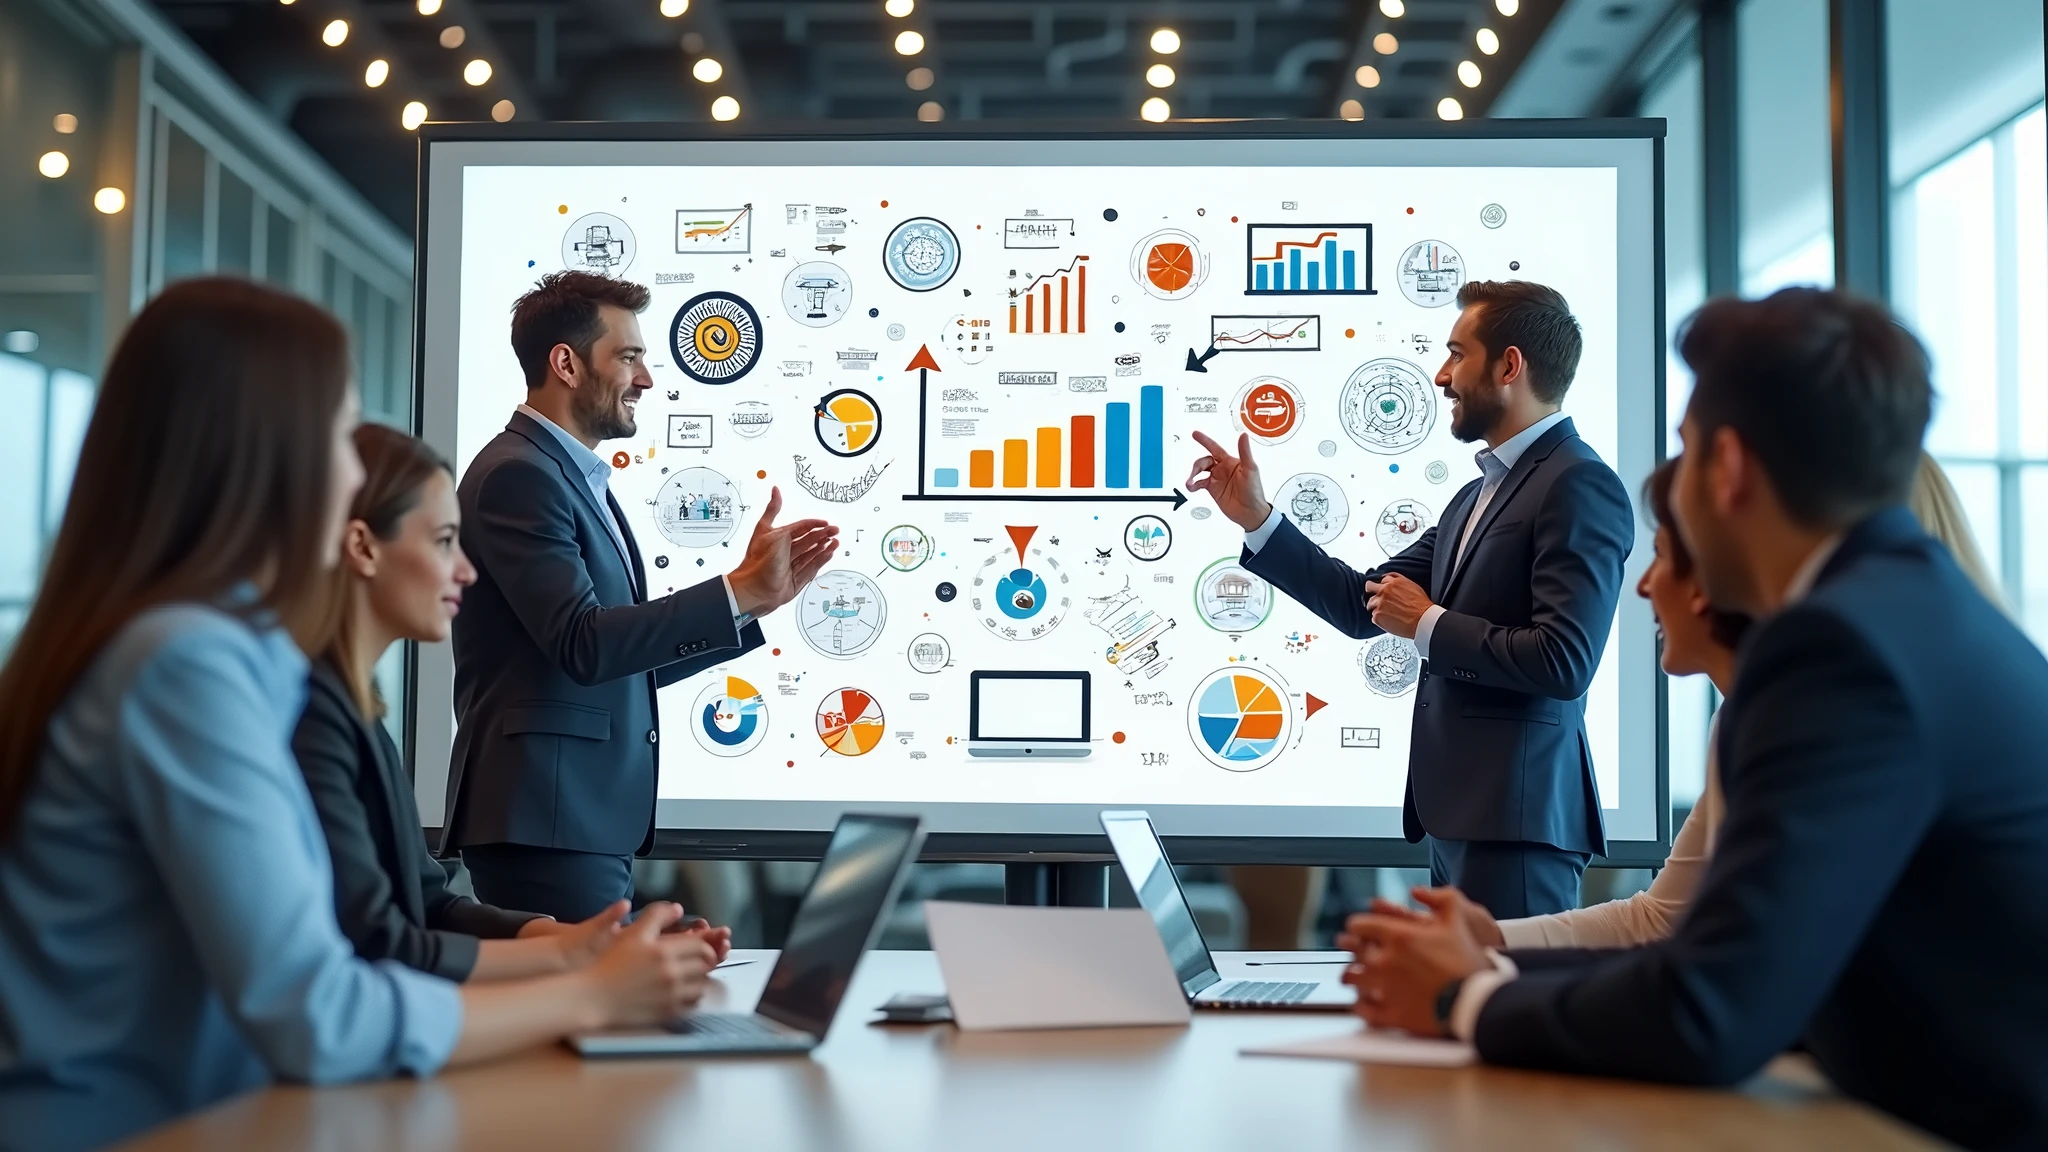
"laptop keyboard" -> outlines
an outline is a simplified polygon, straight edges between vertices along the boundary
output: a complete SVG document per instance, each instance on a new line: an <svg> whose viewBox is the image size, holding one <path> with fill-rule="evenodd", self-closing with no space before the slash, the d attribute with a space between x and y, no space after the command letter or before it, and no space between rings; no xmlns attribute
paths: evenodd
<svg viewBox="0 0 2048 1152"><path fill-rule="evenodd" d="M1225 986L1215 994L1214 1000L1232 1003L1291 1003L1307 1000L1318 985L1312 982L1249 981L1236 981Z"/></svg>
<svg viewBox="0 0 2048 1152"><path fill-rule="evenodd" d="M754 1017L728 1014L703 1014L682 1017L668 1022L665 1026L668 1031L681 1035L691 1035L711 1037L756 1039L761 1038L785 1039L787 1035Z"/></svg>

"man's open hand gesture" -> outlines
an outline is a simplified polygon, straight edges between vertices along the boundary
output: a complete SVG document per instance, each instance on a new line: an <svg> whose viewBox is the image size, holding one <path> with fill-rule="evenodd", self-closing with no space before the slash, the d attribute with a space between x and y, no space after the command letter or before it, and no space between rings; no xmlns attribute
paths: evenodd
<svg viewBox="0 0 2048 1152"><path fill-rule="evenodd" d="M771 489L771 497L748 543L743 560L728 578L739 611L758 618L782 606L814 579L837 549L838 529L823 519L807 519L776 527L774 520L782 508L779 487Z"/></svg>
<svg viewBox="0 0 2048 1152"><path fill-rule="evenodd" d="M1194 461L1186 486L1189 491L1208 491L1220 512L1243 529L1250 532L1260 526L1271 513L1271 506L1266 499L1257 467L1252 457L1249 435L1240 434L1237 455L1233 456L1207 435L1197 430L1192 436L1207 452Z"/></svg>

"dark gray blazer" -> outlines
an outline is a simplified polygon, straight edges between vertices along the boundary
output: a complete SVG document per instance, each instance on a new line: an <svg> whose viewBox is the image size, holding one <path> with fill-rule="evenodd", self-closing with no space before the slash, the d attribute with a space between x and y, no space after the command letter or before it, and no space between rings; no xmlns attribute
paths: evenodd
<svg viewBox="0 0 2048 1152"><path fill-rule="evenodd" d="M1451 561L1482 484L1475 479L1454 495L1437 526L1388 562L1365 573L1329 556L1284 519L1259 553L1243 552L1242 564L1343 632L1359 639L1381 634L1365 606L1364 583L1394 571L1422 586L1446 612L1437 622L1417 687L1404 815L1406 838L1541 843L1576 852L1605 853L1604 828L1584 726L1584 702L1611 628L1635 531L1629 499L1617 476L1577 434L1569 418L1546 431L1518 458L1483 514L1455 571Z"/></svg>
<svg viewBox="0 0 2048 1152"><path fill-rule="evenodd" d="M1702 1084L1739 1082L1798 1039L1839 1089L1970 1149L2048 1149L2048 905L2040 896L2048 861L2048 661L2011 620L1986 599L1904 508L1888 508L1855 527L1824 567L1812 592L1749 631L1719 729L1718 752L1727 810L1707 873L1692 905L1669 939L1634 950L1512 952L1525 974L1495 991L1478 1016L1474 1041L1486 1061L1559 1071Z"/></svg>
<svg viewBox="0 0 2048 1152"><path fill-rule="evenodd" d="M338 670L323 660L311 665L307 704L293 735L293 748L321 821L333 867L336 915L343 933L365 960L391 959L452 981L464 981L475 967L480 938L511 938L535 916L482 904L449 891L445 869L428 853L410 780L397 749L383 726L362 716Z"/></svg>
<svg viewBox="0 0 2048 1152"><path fill-rule="evenodd" d="M644 849L652 837L659 733L656 690L763 644L759 623L737 628L721 578L713 578L659 599L648 599L638 544L615 498L601 507L570 456L547 428L517 412L506 429L482 449L460 481L461 544L479 573L454 624L456 734L448 778L448 813L441 850L501 842L623 856ZM628 547L623 555L603 517L614 517Z"/></svg>

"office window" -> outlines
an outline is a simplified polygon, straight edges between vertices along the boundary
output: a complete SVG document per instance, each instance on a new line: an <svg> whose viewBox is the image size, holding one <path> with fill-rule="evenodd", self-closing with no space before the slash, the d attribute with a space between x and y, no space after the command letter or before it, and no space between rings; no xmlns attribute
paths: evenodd
<svg viewBox="0 0 2048 1152"><path fill-rule="evenodd" d="M1829 83L1828 0L1747 0L1738 11L1738 137L1742 291L1745 296L1760 296L1790 284L1833 284L1832 191Z"/></svg>

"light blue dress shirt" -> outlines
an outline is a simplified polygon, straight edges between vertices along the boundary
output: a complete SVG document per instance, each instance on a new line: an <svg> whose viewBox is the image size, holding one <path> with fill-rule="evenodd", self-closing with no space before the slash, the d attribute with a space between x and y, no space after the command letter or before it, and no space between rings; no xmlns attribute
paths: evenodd
<svg viewBox="0 0 2048 1152"><path fill-rule="evenodd" d="M1543 435L1567 416L1560 410L1543 417L1497 447L1480 450L1474 457L1482 472L1482 486L1467 517L1453 556L1453 571L1461 560L1472 530L1521 455ZM1421 657L1428 659L1430 642L1436 622L1446 610L1440 605L1432 605L1419 620L1414 641ZM1244 546L1254 554L1259 552L1277 527L1281 514L1276 505L1260 525L1246 532Z"/></svg>
<svg viewBox="0 0 2048 1152"><path fill-rule="evenodd" d="M579 467L598 507L607 513L604 518L623 559L630 565L631 550L628 546L616 517L610 514L608 481L613 468L594 451L540 412L522 402L515 410L534 420L553 435ZM738 627L744 629L753 619L752 614L740 612L728 578L721 576L721 582L727 593L729 608Z"/></svg>
<svg viewBox="0 0 2048 1152"><path fill-rule="evenodd" d="M277 1079L327 1083L437 1071L454 1049L464 1020L457 986L392 962L360 961L337 927L325 837L289 745L306 693L307 662L287 634L200 604L157 607L134 620L103 649L56 712L18 824L0 837L0 1147L43 1150L92 1148Z"/></svg>

